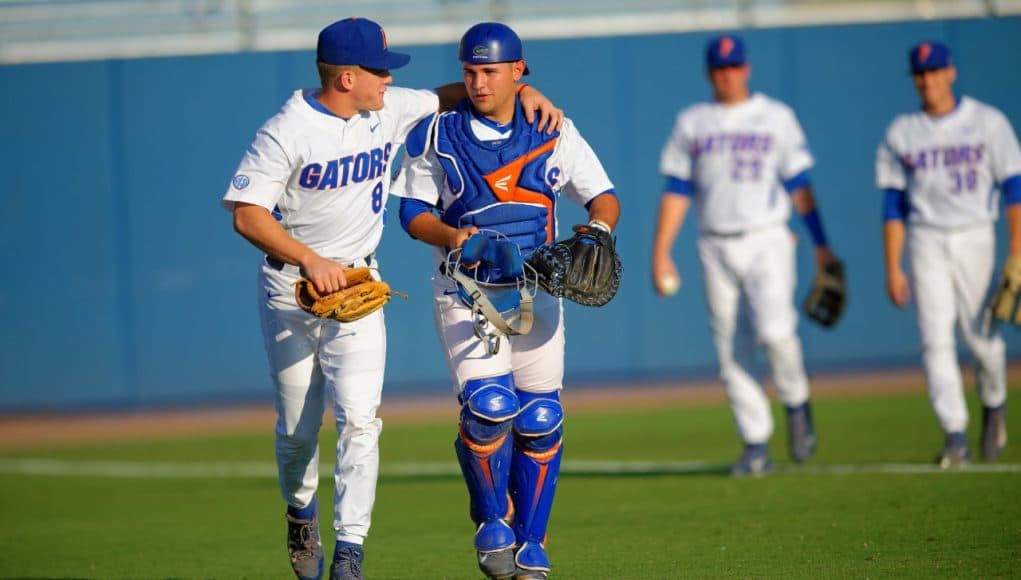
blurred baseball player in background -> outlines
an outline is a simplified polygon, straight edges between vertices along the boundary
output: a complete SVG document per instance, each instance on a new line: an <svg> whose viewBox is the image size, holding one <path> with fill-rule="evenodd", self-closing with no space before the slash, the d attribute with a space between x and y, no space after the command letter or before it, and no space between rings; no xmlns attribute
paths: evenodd
<svg viewBox="0 0 1021 580"><path fill-rule="evenodd" d="M345 269L354 266L377 266L373 255L382 233L382 217L390 186L389 162L413 126L443 105L449 107L466 94L460 82L432 91L391 88L391 70L408 64L410 56L390 51L382 28L371 20L348 18L322 29L318 40L316 61L322 88L296 91L277 114L262 126L240 162L222 203L233 214L235 230L266 254L258 273L258 300L264 341L276 390L276 453L281 491L287 504L287 545L294 573L301 579L320 578L323 567L316 496L319 458L318 438L326 401L333 405L338 435L334 524L337 540L330 573L332 579L362 579L363 542L369 529L378 471L378 438L382 423L376 416L382 390L386 342L382 309L350 324L315 317L298 308L292 285L301 275L310 279L321 294L331 293L346 286ZM562 113L535 91L526 110L531 116L533 104L542 103L546 115L540 125L555 124Z"/></svg>
<svg viewBox="0 0 1021 580"><path fill-rule="evenodd" d="M884 241L888 296L895 305L903 309L914 296L922 345L922 358L931 402L946 437L937 461L943 467L966 464L971 458L965 431L969 420L955 348L955 324L974 358L978 391L983 407L982 455L989 460L998 457L1006 445L1006 379L1004 342L984 307L994 284L995 256L995 224L999 206L997 190L1003 193L1010 236L1007 274L1021 275L1021 153L1009 121L999 110L968 97L956 97L953 88L957 73L946 45L926 41L909 52L910 70L921 101L921 110L897 116L889 126L876 156L876 185L884 191ZM904 245L907 249L908 275L901 267Z"/></svg>
<svg viewBox="0 0 1021 580"><path fill-rule="evenodd" d="M765 95L748 92L749 69L744 41L730 34L712 39L706 50L707 72L715 101L696 104L681 111L661 155L660 170L667 180L661 200L652 253L653 284L660 296L675 293L681 284L670 250L694 198L698 207L698 243L712 330L722 378L745 449L731 469L734 475L763 474L772 467L767 445L774 428L768 399L753 370L756 345L764 347L780 399L786 408L790 455L798 463L812 456L816 443L800 342L796 334L797 312L792 303L796 282L796 241L787 225L792 203L803 219L815 247L815 258L821 268L839 264L829 247L812 192L808 173L814 162L797 119L789 107Z"/></svg>
<svg viewBox="0 0 1021 580"><path fill-rule="evenodd" d="M500 303L516 291L522 260L557 239L556 206L561 194L588 209L591 228L613 229L620 211L612 185L598 159L572 123L565 119L559 134L546 135L523 117L516 95L522 75L529 74L518 35L500 23L481 23L470 28L462 37L458 52L469 97L453 110L422 121L409 135L404 162L393 189L401 198L401 223L411 236L435 247L441 273L433 277L435 322L462 409L455 449L470 495L470 514L476 526L474 542L480 568L490 578L546 579L551 566L545 551L546 530L558 477L562 448L564 410L559 402L564 370L564 324L561 300L541 292L534 296L534 324L526 334L500 336L487 333L495 320L478 321L474 308L480 299ZM479 280L477 294L452 281L451 268ZM492 248L488 259L467 258L468 248ZM448 263L448 253L459 248L462 262Z"/></svg>

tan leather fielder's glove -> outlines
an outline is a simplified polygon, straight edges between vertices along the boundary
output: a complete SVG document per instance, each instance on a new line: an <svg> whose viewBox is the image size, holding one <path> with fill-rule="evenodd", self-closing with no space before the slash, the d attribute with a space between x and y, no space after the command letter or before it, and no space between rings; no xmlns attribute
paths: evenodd
<svg viewBox="0 0 1021 580"><path fill-rule="evenodd" d="M386 282L374 280L370 268L360 267L345 270L344 274L347 280L347 286L339 291L325 295L320 295L312 282L306 278L302 278L294 283L296 302L301 309L318 317L335 319L341 322L351 322L362 318L374 312L387 303L394 294L407 298L404 294L392 291Z"/></svg>
<svg viewBox="0 0 1021 580"><path fill-rule="evenodd" d="M1021 290L1021 256L1011 256L1007 260L1003 270L1001 282L990 304L992 314L995 319L1021 325L1021 309L1017 308L1018 297Z"/></svg>

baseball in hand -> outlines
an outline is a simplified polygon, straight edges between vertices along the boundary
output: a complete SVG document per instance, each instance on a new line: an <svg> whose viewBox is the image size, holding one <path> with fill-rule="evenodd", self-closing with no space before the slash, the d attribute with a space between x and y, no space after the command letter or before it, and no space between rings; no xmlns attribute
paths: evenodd
<svg viewBox="0 0 1021 580"><path fill-rule="evenodd" d="M665 296L671 296L677 293L680 288L681 282L679 278L675 275L665 275L660 277L658 281L659 291Z"/></svg>

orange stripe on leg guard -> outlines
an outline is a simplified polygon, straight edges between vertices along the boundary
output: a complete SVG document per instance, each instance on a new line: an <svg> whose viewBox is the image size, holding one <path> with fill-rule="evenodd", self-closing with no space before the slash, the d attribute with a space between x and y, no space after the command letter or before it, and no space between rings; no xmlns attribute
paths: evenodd
<svg viewBox="0 0 1021 580"><path fill-rule="evenodd" d="M481 444L475 443L468 438L462 428L460 431L460 437L465 446L474 453L481 456L486 456L490 455L498 449L503 443L507 436L508 435L503 435L497 440L488 444Z"/></svg>
<svg viewBox="0 0 1021 580"><path fill-rule="evenodd" d="M559 450L563 442L558 442L554 447L548 450L540 452L529 450L521 450L524 454L538 462L545 462L552 458Z"/></svg>

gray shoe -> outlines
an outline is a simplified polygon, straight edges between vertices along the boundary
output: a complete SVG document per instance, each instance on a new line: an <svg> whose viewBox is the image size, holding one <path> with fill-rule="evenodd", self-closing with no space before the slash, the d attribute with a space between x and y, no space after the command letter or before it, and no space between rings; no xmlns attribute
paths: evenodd
<svg viewBox="0 0 1021 580"><path fill-rule="evenodd" d="M334 559L330 571L330 580L364 580L364 576L361 567L364 556L364 551L360 546L350 545L351 546L338 547L334 554Z"/></svg>
<svg viewBox="0 0 1021 580"><path fill-rule="evenodd" d="M805 462L814 454L816 443L810 403L806 402L796 407L787 407L788 440L791 459L799 463Z"/></svg>
<svg viewBox="0 0 1021 580"><path fill-rule="evenodd" d="M300 520L287 513L288 530L287 545L292 567L297 577L301 580L319 580L323 570L323 555L319 532L319 523L317 515L310 520Z"/></svg>
<svg viewBox="0 0 1021 580"><path fill-rule="evenodd" d="M477 552L478 564L481 571L485 574L488 579L497 580L508 580L516 577L515 572L514 548L510 547L502 550L486 552L480 551Z"/></svg>
<svg viewBox="0 0 1021 580"><path fill-rule="evenodd" d="M743 453L732 467L731 474L735 476L759 476L764 475L770 471L772 466L767 446L764 444L746 444Z"/></svg>
<svg viewBox="0 0 1021 580"><path fill-rule="evenodd" d="M995 408L983 407L983 424L981 444L981 450L983 458L990 461L998 459L1006 447L1007 441L1006 416L1006 403Z"/></svg>
<svg viewBox="0 0 1021 580"><path fill-rule="evenodd" d="M971 458L970 449L965 434L962 432L947 433L944 448L936 458L936 462L942 470L954 467L964 467L970 464Z"/></svg>

